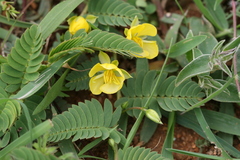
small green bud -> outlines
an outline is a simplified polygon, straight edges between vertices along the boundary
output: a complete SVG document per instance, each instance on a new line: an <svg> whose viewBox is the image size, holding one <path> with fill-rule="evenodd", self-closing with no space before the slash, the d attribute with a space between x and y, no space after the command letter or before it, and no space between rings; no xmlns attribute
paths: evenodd
<svg viewBox="0 0 240 160"><path fill-rule="evenodd" d="M151 120L156 123L162 124L162 123L158 114L155 110L151 109L146 109L148 110L142 110L145 111L145 115Z"/></svg>
<svg viewBox="0 0 240 160"><path fill-rule="evenodd" d="M115 146L115 141L111 138L109 140L108 138L108 143L113 149Z"/></svg>
<svg viewBox="0 0 240 160"><path fill-rule="evenodd" d="M122 109L126 109L128 106L128 101L125 102L121 105Z"/></svg>

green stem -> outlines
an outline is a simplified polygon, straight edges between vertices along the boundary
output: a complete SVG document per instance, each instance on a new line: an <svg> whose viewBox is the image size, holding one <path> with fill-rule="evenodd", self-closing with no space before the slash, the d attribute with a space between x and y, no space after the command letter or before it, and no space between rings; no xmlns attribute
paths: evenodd
<svg viewBox="0 0 240 160"><path fill-rule="evenodd" d="M130 144L132 141L141 123L145 113L142 111L141 111L131 130L130 131L125 144L123 148L123 152L124 151L130 146ZM167 62L169 56L169 52L166 56L166 58L160 72L158 76L155 84L153 88L149 98L147 100L143 107L143 108L147 109L155 92L157 88L157 86L161 78L162 74ZM171 46L170 47L171 49ZM169 50L170 52L170 49Z"/></svg>
<svg viewBox="0 0 240 160"><path fill-rule="evenodd" d="M224 91L231 83L234 79L234 77L231 77L220 89L216 91L211 94L206 98L192 106L192 107L188 109L181 114L183 114L195 108L199 107L212 99L216 96Z"/></svg>
<svg viewBox="0 0 240 160"><path fill-rule="evenodd" d="M215 35L216 38L219 38L227 35L231 35L233 31L233 30L231 27L230 29L226 29L222 31Z"/></svg>

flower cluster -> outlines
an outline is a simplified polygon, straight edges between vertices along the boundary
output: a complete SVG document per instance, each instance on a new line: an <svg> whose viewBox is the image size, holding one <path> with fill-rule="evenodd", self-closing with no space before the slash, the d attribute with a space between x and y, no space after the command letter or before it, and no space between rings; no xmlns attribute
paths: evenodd
<svg viewBox="0 0 240 160"><path fill-rule="evenodd" d="M118 62L119 61L115 60L111 62L109 57L105 52L100 51L99 58L101 63L98 63L90 70L89 75L91 78L89 84L91 92L96 95L103 93L111 94L115 93L121 89L123 85L125 79L131 78L128 72L122 69L118 68ZM147 23L139 24L137 17L133 20L130 29L125 29L124 33L126 36L126 38L135 42L143 49L143 52L138 55L132 54L139 58L146 58L151 59L155 58L158 54L158 47L156 41L150 41L146 40L146 36L154 36L158 33L156 27L152 25ZM90 26L86 19L80 16L74 16L68 20L69 26L69 32L73 35L79 30L84 28L87 33L90 29ZM95 21L96 17L90 16L89 20Z"/></svg>

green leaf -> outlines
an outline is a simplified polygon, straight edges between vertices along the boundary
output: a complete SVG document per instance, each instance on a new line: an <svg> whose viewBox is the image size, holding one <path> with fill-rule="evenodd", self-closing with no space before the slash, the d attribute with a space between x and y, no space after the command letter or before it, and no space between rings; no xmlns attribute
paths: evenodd
<svg viewBox="0 0 240 160"><path fill-rule="evenodd" d="M8 20L5 16L1 15L0 16L0 22L8 25L13 25L13 23L15 27L27 28L31 26L33 24L31 23L25 22L14 19L9 18L11 19Z"/></svg>
<svg viewBox="0 0 240 160"><path fill-rule="evenodd" d="M196 118L196 114L195 116L194 111L190 111L184 114L178 113L177 115L176 122L181 125L185 127L189 128L193 130L197 133L202 137L206 139L207 139ZM239 158L240 156L240 151L235 148L219 137L217 135L216 137L220 143L221 143L225 150L226 150L233 156ZM208 121L207 119L207 122L211 121L216 118L218 119L217 115L212 115ZM166 112L161 112L165 115L163 116L167 116L168 113ZM220 124L213 125L218 126L216 125L221 126L222 121L218 123ZM202 109L203 113L204 115L206 111L206 110ZM235 125L231 124L233 125L229 125L230 127ZM210 126L211 129L212 126ZM211 123L209 124L211 125Z"/></svg>
<svg viewBox="0 0 240 160"><path fill-rule="evenodd" d="M97 100L93 99L90 101L85 101L85 103L80 102L78 105L73 105L69 110L62 113L56 116L52 119L54 126L50 133L49 141L53 141L56 142L61 140L71 138L69 137L74 136L72 141L75 141L79 139L93 138L101 137L103 140L109 137L115 139L113 140L119 141L122 137L117 134L118 131L115 130L115 127L120 117L121 113L121 106L114 112L112 112L112 105L109 100L106 99L104 103L104 110L100 104ZM113 137L110 135L113 134Z"/></svg>
<svg viewBox="0 0 240 160"><path fill-rule="evenodd" d="M147 148L136 146L138 147L129 147L125 149L127 150L123 151L121 148L118 152L118 160L141 160L145 159L152 160L160 160L165 158L161 156L163 155L157 153L157 152L152 151L148 148L147 150Z"/></svg>
<svg viewBox="0 0 240 160"><path fill-rule="evenodd" d="M181 70L176 79L176 84L177 86L181 84L185 80L197 75L210 72L211 70L210 65L209 67L210 56L209 54L205 54L205 55L200 56L195 59L192 61Z"/></svg>
<svg viewBox="0 0 240 160"><path fill-rule="evenodd" d="M0 123L1 123L0 127L0 131L4 132L12 126L16 119L20 116L21 112L21 107L19 103L15 100L10 100L8 101L7 101L0 113Z"/></svg>
<svg viewBox="0 0 240 160"><path fill-rule="evenodd" d="M217 39L210 33L201 33L202 35L206 35L207 37L207 39L200 44L199 43L198 49L200 49L203 54L211 54L213 50L213 49L218 43Z"/></svg>
<svg viewBox="0 0 240 160"><path fill-rule="evenodd" d="M227 51L236 47L238 47L238 46L240 43L240 36L239 36L236 38L235 39L224 46L223 51Z"/></svg>
<svg viewBox="0 0 240 160"><path fill-rule="evenodd" d="M214 97L213 100L221 102L226 102L239 103L240 101L239 94L238 96L238 91L236 85L232 83L233 84L231 84L226 88L228 89L230 94L229 94L225 92L223 92ZM225 84L227 82L223 80L218 80L221 84Z"/></svg>
<svg viewBox="0 0 240 160"><path fill-rule="evenodd" d="M121 26L126 27L126 26L131 24L131 22L137 15L138 19L142 19L143 17L138 9L128 3L125 2L120 0L100 0L96 1L94 0L90 0L88 4L88 14L90 14L94 15L98 17L97 20L100 23L104 25L117 26Z"/></svg>
<svg viewBox="0 0 240 160"><path fill-rule="evenodd" d="M134 41L130 40L127 39L117 34L99 30L94 30L90 32L87 37L87 40L92 42L92 44L88 46L90 49L99 50L116 53L121 54L128 56L133 57L133 55L138 55L143 52L142 48L136 43Z"/></svg>
<svg viewBox="0 0 240 160"><path fill-rule="evenodd" d="M15 158L18 159L25 159L25 160L29 159L33 159L34 156L34 159L49 160L58 160L60 159L51 154L46 154L42 152L39 150L35 150L31 148L25 147L21 147L16 149L15 149L9 154L10 156Z"/></svg>
<svg viewBox="0 0 240 160"><path fill-rule="evenodd" d="M175 44L177 39L178 34L177 34L181 24L184 17L184 16L179 15L175 15L176 17L174 20L174 24L168 31L165 38L165 42L164 40L166 46L169 47L172 40L172 44Z"/></svg>
<svg viewBox="0 0 240 160"><path fill-rule="evenodd" d="M214 8L214 1L207 0L205 1L207 6L207 7L204 6L202 1L200 0L194 0L195 4L197 5L200 10L209 21L217 28L222 31L228 28L228 23L226 19L226 16L223 11L220 5L217 5L217 7L215 11Z"/></svg>
<svg viewBox="0 0 240 160"><path fill-rule="evenodd" d="M47 106L53 102L55 98L59 95L62 89L63 85L64 82L67 75L69 71L69 70L68 68L54 84L51 88L47 93L44 98L41 102L35 109L33 113L34 116L36 114L47 108Z"/></svg>
<svg viewBox="0 0 240 160"><path fill-rule="evenodd" d="M225 160L226 159L232 158L230 156L224 149L215 136L212 132L207 123L200 108L196 108L195 107L194 112L199 123L203 131L210 142L215 144L218 148L221 148L222 152L222 156Z"/></svg>
<svg viewBox="0 0 240 160"><path fill-rule="evenodd" d="M89 82L90 78L88 74L90 70L88 69L91 68L96 64L99 63L99 60L97 56L94 57L90 59L92 60L88 60L81 62L81 64L76 67L77 71L72 71L67 75L66 80L68 81L65 86L71 90L79 91L80 90L85 90L89 89Z"/></svg>
<svg viewBox="0 0 240 160"><path fill-rule="evenodd" d="M80 31L78 33L80 34L76 37L71 38L73 39L66 40L58 45L58 46L51 50L50 54L49 52L48 60L51 64L52 63L69 54L76 55L77 55L85 51L88 52L93 52L93 51L87 48L91 43L88 39L86 41L86 37L87 33L86 34L85 30L81 30L81 34Z"/></svg>
<svg viewBox="0 0 240 160"><path fill-rule="evenodd" d="M185 39L173 45L169 50L170 50L169 55L170 53L169 57L173 58L184 54L198 45L204 41L207 37L203 35L199 35L201 36L196 36Z"/></svg>
<svg viewBox="0 0 240 160"><path fill-rule="evenodd" d="M50 120L46 120L46 121L40 124L35 127L30 131L29 131L17 139L0 151L0 158L2 158L7 154L15 149L15 148L26 145L30 143L37 138L49 131L52 126L52 122Z"/></svg>
<svg viewBox="0 0 240 160"><path fill-rule="evenodd" d="M21 37L21 38L16 40L15 44L7 58L7 64L4 64L2 70L0 77L4 82L11 85L15 85L15 87L13 91L15 91L30 81L34 81L38 78L39 74L37 71L39 68L44 57L41 53L42 48L43 44L43 40L40 31L36 25L34 25L27 29ZM31 70L27 69L32 67L34 67L34 73L33 70Z"/></svg>
<svg viewBox="0 0 240 160"><path fill-rule="evenodd" d="M83 2L83 0L65 0L67 1L63 1L55 6L44 18L40 23L39 26L40 29L41 27L41 31L42 33L43 39L45 39L61 24L69 15L77 6Z"/></svg>
<svg viewBox="0 0 240 160"><path fill-rule="evenodd" d="M199 153L192 152L181 150L169 148L167 148L167 150L173 152L182 154L186 155L191 156L202 158L210 159L215 160L225 160L225 158L216 156L210 155Z"/></svg>
<svg viewBox="0 0 240 160"><path fill-rule="evenodd" d="M29 97L35 93L40 89L41 89L44 84L60 69L62 65L68 61L68 60L72 58L72 55L69 55L64 57L58 61L54 63L48 68L44 70L37 80L31 82L24 86L17 94L12 96L11 98L16 99L24 99L28 97Z"/></svg>
<svg viewBox="0 0 240 160"><path fill-rule="evenodd" d="M176 76L171 76L166 79L167 74L163 74L158 85L155 93L152 99L151 105L149 105L150 109L162 108L162 109L170 112L173 111L183 111L190 108L192 104L193 105L200 101L204 95L201 91L199 85L194 82L189 80L185 81L176 87L175 84ZM156 82L156 75L157 77L156 71L153 70L145 73L141 72L139 73L131 79L128 79L126 85L123 86L122 92L124 96L115 102L115 106L119 106L127 103L126 109L131 107L138 106L142 107L143 105L149 97L150 93L151 93L152 89ZM126 112L131 116L137 117L140 111L130 110Z"/></svg>

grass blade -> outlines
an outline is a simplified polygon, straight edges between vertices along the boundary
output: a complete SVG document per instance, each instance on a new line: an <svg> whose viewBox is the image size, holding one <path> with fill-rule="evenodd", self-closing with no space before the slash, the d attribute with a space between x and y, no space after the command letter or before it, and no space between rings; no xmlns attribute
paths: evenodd
<svg viewBox="0 0 240 160"><path fill-rule="evenodd" d="M52 126L53 126L51 121L49 120L46 121L40 124L33 128L31 132L29 131L24 134L20 137L7 146L2 150L0 152L0 159L4 157L7 154L16 148L22 146L26 145L31 142L35 139L48 132ZM32 138L31 136L32 134Z"/></svg>
<svg viewBox="0 0 240 160"><path fill-rule="evenodd" d="M61 24L69 15L79 4L83 2L83 0L67 0L60 3L53 8L40 23L39 26L41 29L43 37L43 39L45 39Z"/></svg>
<svg viewBox="0 0 240 160"><path fill-rule="evenodd" d="M207 138L210 142L215 144L218 148L222 149L222 155L225 159L229 159L231 158L228 154L224 149L220 143L218 141L215 136L212 132L204 117L202 112L200 108L195 108L197 109L194 109L195 114L198 121L201 127Z"/></svg>

